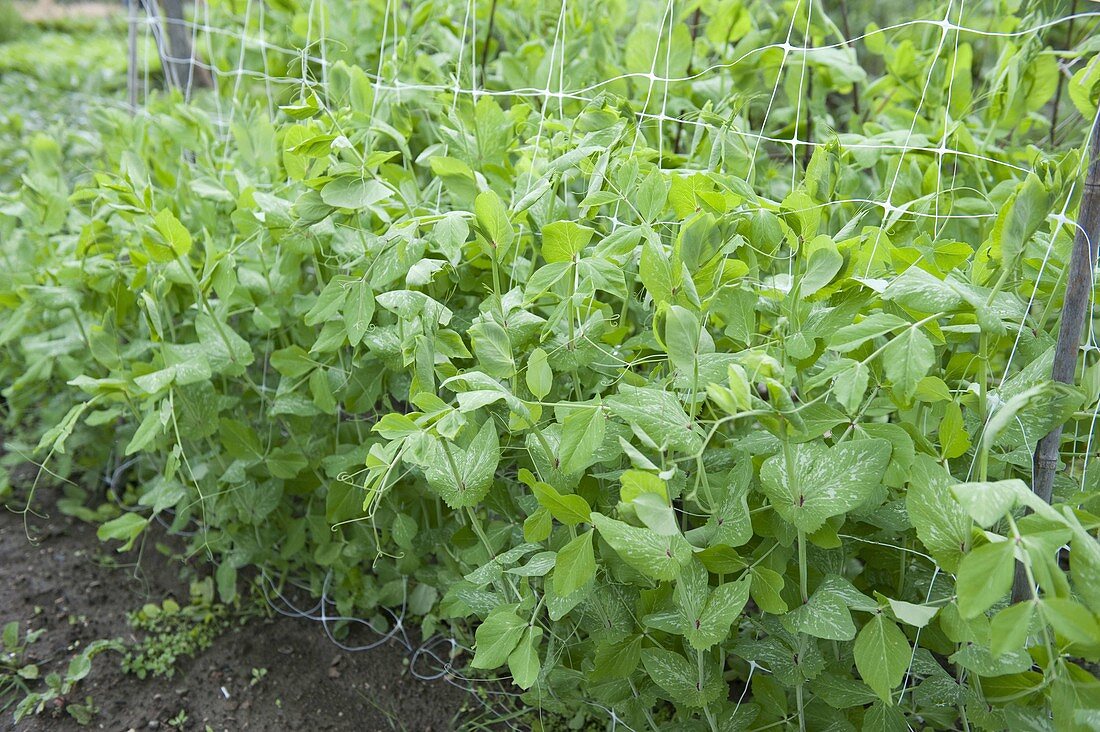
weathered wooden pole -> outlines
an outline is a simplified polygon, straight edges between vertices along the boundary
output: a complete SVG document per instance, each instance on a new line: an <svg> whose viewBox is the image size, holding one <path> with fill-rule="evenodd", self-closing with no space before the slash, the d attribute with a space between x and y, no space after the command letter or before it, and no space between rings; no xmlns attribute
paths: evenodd
<svg viewBox="0 0 1100 732"><path fill-rule="evenodd" d="M1089 161L1077 221L1077 226L1070 259L1060 325L1052 368L1052 379L1067 384L1073 384L1085 320L1088 313L1097 258L1097 248L1100 243L1100 113L1094 120L1086 151ZM1055 475L1058 465L1063 425L1059 424L1038 442L1033 458L1033 492L1045 502L1051 502ZM1012 595L1013 603L1030 598L1033 591L1022 564L1017 564Z"/></svg>
<svg viewBox="0 0 1100 732"><path fill-rule="evenodd" d="M184 16L182 0L159 0L154 4L159 6L161 12L164 31L167 41L166 45L165 72L170 83L182 89L187 96L194 86L207 87L211 85L210 76L205 69L197 64L191 43L190 32Z"/></svg>
<svg viewBox="0 0 1100 732"><path fill-rule="evenodd" d="M138 63L137 44L138 0L128 0L128 69L127 78L128 100L131 113L136 113L137 105Z"/></svg>

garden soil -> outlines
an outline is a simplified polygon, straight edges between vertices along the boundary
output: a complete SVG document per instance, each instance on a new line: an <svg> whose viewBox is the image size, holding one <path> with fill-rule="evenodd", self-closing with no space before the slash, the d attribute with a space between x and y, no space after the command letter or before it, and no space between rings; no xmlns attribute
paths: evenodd
<svg viewBox="0 0 1100 732"><path fill-rule="evenodd" d="M0 730L173 730L168 721L185 711L184 730L260 730L397 730L442 732L453 728L472 698L466 691L444 681L424 682L409 675L407 650L394 643L360 653L345 653L327 639L318 622L278 616L234 624L199 656L181 661L173 678L141 678L121 672L118 653L106 651L94 658L92 673L76 687L73 702L90 695L99 711L89 726L81 727L63 711L48 711L14 726L10 707L0 718ZM120 555L96 539L94 527L55 512L49 519L31 516L27 529L37 543L29 542L22 516L0 507L0 624L13 620L47 631L31 646L30 658L46 670L62 670L82 645L99 638L131 638L126 613L171 596L183 605L188 599L185 564L157 553L148 543L139 563L136 552ZM258 682L251 685L253 668L268 670Z"/></svg>

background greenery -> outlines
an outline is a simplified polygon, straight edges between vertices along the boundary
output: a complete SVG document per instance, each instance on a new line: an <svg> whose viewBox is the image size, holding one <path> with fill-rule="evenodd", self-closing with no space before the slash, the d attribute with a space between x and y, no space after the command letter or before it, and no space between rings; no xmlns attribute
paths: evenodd
<svg viewBox="0 0 1100 732"><path fill-rule="evenodd" d="M1048 380L1084 159L1082 148L1097 100L1095 17L1058 2L879 3L721 2L326 2L206 3L193 20L196 54L214 69L215 88L165 93L143 29L141 109L125 109L125 27L84 36L41 31L0 46L0 301L6 466L34 459L42 482L64 485L63 509L102 523L100 537L131 548L160 519L214 565L220 599L233 602L254 566L277 583L302 582L347 614L388 627L387 607L431 634L457 634L475 653L454 659L463 674L511 675L528 725L690 729L1095 729L1100 713L1098 461L1090 460L1100 376L1089 348L1075 389ZM1028 488L1034 442L1068 419L1054 508L1035 503ZM1023 560L1040 588L1031 602L1006 604L1015 559ZM9 503L34 510L36 495L16 494L2 481ZM126 476L105 492L104 471Z"/></svg>

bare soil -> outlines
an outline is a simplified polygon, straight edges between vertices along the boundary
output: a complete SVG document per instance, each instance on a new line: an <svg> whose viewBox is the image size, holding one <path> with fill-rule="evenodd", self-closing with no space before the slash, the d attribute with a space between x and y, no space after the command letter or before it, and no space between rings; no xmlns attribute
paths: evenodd
<svg viewBox="0 0 1100 732"><path fill-rule="evenodd" d="M75 688L75 702L90 694L99 711L89 727L81 727L63 711L48 712L14 725L10 708L0 719L0 729L37 730L172 730L168 722L182 711L188 716L183 730L399 730L440 732L452 729L473 697L446 681L424 682L408 673L409 651L394 642L362 653L345 653L327 639L318 623L281 616L235 624L202 653L179 664L173 678L139 678L122 672L118 654L108 650L95 658L92 673ZM31 647L30 657L45 670L62 670L82 645L99 638L133 638L126 613L170 596L184 605L188 599L187 567L180 561L157 553L148 545L139 563L137 553L118 555L97 540L94 527L57 513L47 520L33 517L28 527L38 543L29 542L21 516L0 508L0 625L12 620L47 630ZM262 679L251 685L253 669L268 669Z"/></svg>

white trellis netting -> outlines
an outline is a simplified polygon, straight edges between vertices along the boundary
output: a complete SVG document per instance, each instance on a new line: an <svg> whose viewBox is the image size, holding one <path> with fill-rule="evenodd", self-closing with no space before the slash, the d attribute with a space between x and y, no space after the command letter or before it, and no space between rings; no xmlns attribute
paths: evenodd
<svg viewBox="0 0 1100 732"><path fill-rule="evenodd" d="M257 107L271 116L312 96L322 108L331 103L332 71L339 63L360 66L372 82L371 108L396 103L413 116L460 117L469 104L488 97L503 105L525 104L534 122L533 157L515 194L520 197L538 186L555 148L550 141L574 134L571 126L586 107L605 103L630 112L636 120L632 149L642 149L672 176L714 170L739 177L756 191L797 211L830 218L834 229L852 235L866 225L867 284L881 291L890 281L876 279L871 269L895 226L934 249L937 242L965 241L978 224L998 216L997 183L1016 181L1050 163L1043 154L1084 145L1095 116L1095 101L1079 90L1093 87L1100 10L1094 3L951 0L942 3L770 2L659 0L620 2L467 0L414 4L391 0L357 2L338 0L199 2L173 18L152 1L132 8L132 42L155 43L168 67L184 61L188 74L169 72L186 97L210 111L225 133ZM1002 384L1018 369L1016 358L1035 324L1047 321L1042 284L1063 264L1051 260L1077 232L1072 215L1088 155L1081 154L1066 175L1059 206L1047 218L1044 254L1029 265L1035 281L1016 329L1012 351L991 383ZM805 205L795 193L815 150L842 151L856 174L876 168L864 195ZM1062 453L1076 481L1086 482L1100 407L1074 421L1072 445ZM1081 356L1087 378L1100 378L1093 354L1100 350L1090 317ZM327 596L309 610L298 610L280 597L286 612L325 621L361 621L330 616ZM967 119L1004 120L1004 134L975 138ZM131 75L131 102L156 84L147 65ZM441 140L420 153L420 163L459 141ZM450 671L431 640L415 653L433 656ZM390 636L411 643L397 615ZM616 228L622 199L602 218ZM187 41L185 58L169 31ZM921 174L914 161L931 162Z"/></svg>
<svg viewBox="0 0 1100 732"><path fill-rule="evenodd" d="M154 0L130 5L132 34L159 48L163 65L187 64L189 71L165 74L190 99L201 85L214 88L203 100L214 105L220 125L231 126L242 103L263 102L270 113L310 89L326 90L329 70L336 61L359 65L368 72L378 101L385 96L401 101L448 96L452 113L460 99L488 97L525 101L538 111L540 138L548 120L561 120L566 102L594 103L601 94L627 100L638 120L635 144L648 134L662 161L668 145L682 143L687 135L711 134L718 143L745 145L750 176L761 155L774 164L787 151L786 179L793 190L810 151L835 144L857 156L893 156L884 186L877 197L835 199L820 207L853 209L860 217L874 210L887 225L901 220L930 219L937 235L954 220L993 219L998 210L955 212L954 181L961 167L973 162L993 166L1016 178L1033 171L1034 160L1011 159L994 140L966 141L965 114L996 104L1008 83L1057 86L1053 102L1026 112L1035 119L1034 152L1084 145L1091 125L1070 101L1069 82L1075 74L1088 85L1100 71L1093 60L1100 15L1093 2L1037 2L1026 26L998 15L999 2L958 0L935 4L927 16L898 20L889 11L919 9L908 3L839 3L833 9L805 0L781 4L728 1L711 5L730 14L728 58L706 62L693 56L701 3L655 0L638 4L634 32L654 49L640 59L644 68L572 85L566 81L576 63L566 49L575 44L582 22L569 0L529 3L462 0L416 6L423 17L415 35L409 29L415 7L392 0L363 3L317 0L285 4L248 0L188 4L182 18L173 18ZM910 33L932 34L931 59L908 59L928 72L915 75L910 122L859 134L823 126L811 108L814 68L849 65L854 112L888 101L897 89L882 93L859 67L872 54L864 49ZM522 85L509 86L491 37L498 10L530 15L543 56ZM898 188L907 156L933 155L936 169L934 192L909 198ZM726 100L727 110L711 107L670 110L670 88L682 84L706 98ZM742 68L771 70L775 83L757 85L758 98L746 100L735 73ZM1070 178L1062 209L1049 217L1053 232L1072 231L1076 223L1067 215L1080 175ZM991 70L973 68L971 45L984 42L1001 55ZM155 86L150 66L137 60L130 99ZM736 30L756 14L772 21L771 27L733 42ZM434 25L451 47L416 46L426 25ZM407 77L406 69L429 58L436 65L430 82ZM597 3L591 17L607 11L609 22L622 22L626 3ZM794 83L793 108L776 112L780 90ZM1020 77L1027 69L1012 59L1039 60L1035 78ZM968 87L966 108L956 111L952 103L960 85ZM824 42L814 43L813 22L822 20L829 30ZM682 175L700 170L678 161L664 167ZM185 46L172 47L171 28L182 28ZM889 226L882 226L871 241L873 251ZM851 25L857 13L870 23L861 29ZM987 83L982 94L974 94L973 86ZM1077 173L1088 163L1083 155ZM1088 346L1095 347L1090 327Z"/></svg>

